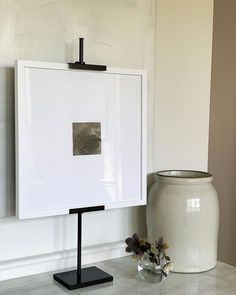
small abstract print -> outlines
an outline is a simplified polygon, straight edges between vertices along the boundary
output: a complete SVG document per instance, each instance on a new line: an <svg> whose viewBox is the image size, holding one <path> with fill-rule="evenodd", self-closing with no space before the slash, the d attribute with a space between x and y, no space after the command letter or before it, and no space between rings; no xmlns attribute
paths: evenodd
<svg viewBox="0 0 236 295"><path fill-rule="evenodd" d="M81 155L90 155L101 154L101 123L99 122L87 122L83 123L72 123L73 127L73 154L74 156Z"/></svg>

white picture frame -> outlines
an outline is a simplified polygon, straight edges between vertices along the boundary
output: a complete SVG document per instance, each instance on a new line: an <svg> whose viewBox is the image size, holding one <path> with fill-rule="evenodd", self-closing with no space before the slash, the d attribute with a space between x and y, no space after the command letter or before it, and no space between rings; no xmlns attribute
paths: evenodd
<svg viewBox="0 0 236 295"><path fill-rule="evenodd" d="M146 99L147 87L146 74L145 70L112 68L107 68L107 72L99 72L69 69L67 64L20 60L16 62L15 74L16 154L16 213L19 219L23 219L68 214L69 209L102 205L107 209L146 205ZM86 141L83 146L80 141Z"/></svg>

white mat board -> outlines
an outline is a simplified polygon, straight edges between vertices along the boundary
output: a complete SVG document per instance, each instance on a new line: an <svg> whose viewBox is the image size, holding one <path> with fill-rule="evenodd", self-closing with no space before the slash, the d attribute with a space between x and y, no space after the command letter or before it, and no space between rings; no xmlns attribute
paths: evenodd
<svg viewBox="0 0 236 295"><path fill-rule="evenodd" d="M20 219L66 214L73 208L103 205L107 208L116 208L146 204L146 140L145 136L146 130L145 122L146 104L146 76L144 71L136 70L109 68L106 72L96 72L76 70L70 70L66 64L26 61L21 60L16 62L16 152L17 214Z"/></svg>

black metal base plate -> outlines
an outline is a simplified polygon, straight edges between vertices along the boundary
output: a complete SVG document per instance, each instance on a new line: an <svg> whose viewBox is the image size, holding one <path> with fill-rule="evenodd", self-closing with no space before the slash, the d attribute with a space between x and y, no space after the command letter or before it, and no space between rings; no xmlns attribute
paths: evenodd
<svg viewBox="0 0 236 295"><path fill-rule="evenodd" d="M113 277L105 272L96 267L87 267L89 268L85 268L81 269L81 279L78 278L78 274L77 270L69 271L56 274L53 275L54 280L55 280L61 284L65 287L71 290L72 290L85 287L94 285L113 281Z"/></svg>

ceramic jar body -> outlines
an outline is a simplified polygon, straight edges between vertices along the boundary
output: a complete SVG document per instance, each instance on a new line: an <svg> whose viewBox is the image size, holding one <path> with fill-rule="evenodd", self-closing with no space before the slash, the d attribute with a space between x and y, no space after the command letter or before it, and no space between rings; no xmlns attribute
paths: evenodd
<svg viewBox="0 0 236 295"><path fill-rule="evenodd" d="M155 174L155 182L150 191L147 208L147 216L148 238L153 241L163 236L170 246L168 252L174 264L174 272L184 272L188 273L205 271L215 267L217 260L217 248L219 220L219 206L217 194L212 184L212 177L209 173L188 171L165 171Z"/></svg>

